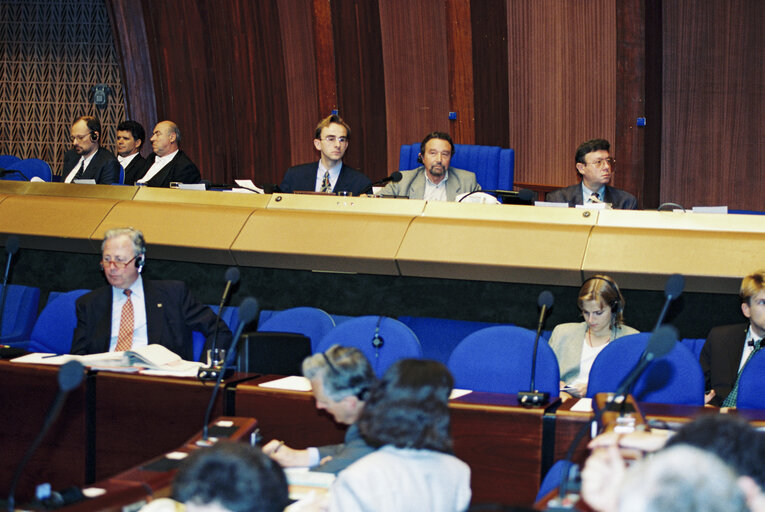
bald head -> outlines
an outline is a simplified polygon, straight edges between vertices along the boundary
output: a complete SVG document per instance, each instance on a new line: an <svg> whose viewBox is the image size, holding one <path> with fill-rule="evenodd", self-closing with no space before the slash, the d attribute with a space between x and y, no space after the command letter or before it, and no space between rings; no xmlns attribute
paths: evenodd
<svg viewBox="0 0 765 512"><path fill-rule="evenodd" d="M158 123L155 127L151 138L152 148L155 153L161 157L168 155L178 150L181 138L180 130L174 122L166 120Z"/></svg>

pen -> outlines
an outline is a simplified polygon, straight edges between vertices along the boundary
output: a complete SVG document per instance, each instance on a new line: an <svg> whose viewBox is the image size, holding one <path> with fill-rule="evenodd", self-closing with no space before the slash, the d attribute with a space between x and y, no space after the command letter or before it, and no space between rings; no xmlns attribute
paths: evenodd
<svg viewBox="0 0 765 512"><path fill-rule="evenodd" d="M49 354L51 355L46 355L41 357L41 359L51 358L53 357L57 357L60 355L58 354Z"/></svg>
<svg viewBox="0 0 765 512"><path fill-rule="evenodd" d="M284 441L280 441L277 446L272 453L275 453L285 444Z"/></svg>

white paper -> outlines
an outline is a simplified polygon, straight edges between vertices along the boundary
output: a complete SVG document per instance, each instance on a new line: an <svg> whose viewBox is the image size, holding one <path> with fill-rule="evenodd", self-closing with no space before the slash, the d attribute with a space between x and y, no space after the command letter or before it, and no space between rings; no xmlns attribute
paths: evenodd
<svg viewBox="0 0 765 512"><path fill-rule="evenodd" d="M298 376L290 376L259 384L259 387L262 387L272 389L277 389L295 391L311 391L312 387L309 380L307 378Z"/></svg>
<svg viewBox="0 0 765 512"><path fill-rule="evenodd" d="M592 398L581 398L569 409L574 412L593 412L592 405Z"/></svg>
<svg viewBox="0 0 765 512"><path fill-rule="evenodd" d="M264 190L256 186L251 180L247 180L235 179L234 181L239 187L255 192L259 194L263 194Z"/></svg>
<svg viewBox="0 0 765 512"><path fill-rule="evenodd" d="M460 389L454 388L456 389L453 389L450 395L449 399L456 399L471 393L473 391L471 390L464 389Z"/></svg>

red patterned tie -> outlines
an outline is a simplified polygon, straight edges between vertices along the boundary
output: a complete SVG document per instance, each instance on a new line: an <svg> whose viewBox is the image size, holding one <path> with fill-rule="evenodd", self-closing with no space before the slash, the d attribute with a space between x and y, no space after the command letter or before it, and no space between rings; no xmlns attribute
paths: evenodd
<svg viewBox="0 0 765 512"><path fill-rule="evenodd" d="M122 309L117 345L115 351L125 351L130 349L132 345L134 326L134 314L133 305L130 296L132 292L127 288L123 293L128 297Z"/></svg>
<svg viewBox="0 0 765 512"><path fill-rule="evenodd" d="M325 171L322 182L320 191L326 193L330 193L332 192L332 188L330 180L330 176L329 171Z"/></svg>

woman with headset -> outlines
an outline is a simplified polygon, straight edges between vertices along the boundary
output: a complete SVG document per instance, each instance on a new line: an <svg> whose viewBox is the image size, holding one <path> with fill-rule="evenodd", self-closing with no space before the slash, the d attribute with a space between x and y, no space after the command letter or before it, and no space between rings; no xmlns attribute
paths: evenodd
<svg viewBox="0 0 765 512"><path fill-rule="evenodd" d="M623 336L638 333L636 329L623 324L624 299L616 283L607 275L596 275L586 280L582 285L578 295L577 304L584 318L584 322L560 324L554 328L549 343L557 357L560 369L561 387L561 395L564 399L569 396L580 397L586 395L589 373L595 359L600 352L610 341Z"/></svg>

